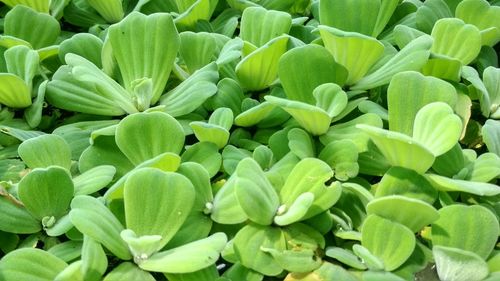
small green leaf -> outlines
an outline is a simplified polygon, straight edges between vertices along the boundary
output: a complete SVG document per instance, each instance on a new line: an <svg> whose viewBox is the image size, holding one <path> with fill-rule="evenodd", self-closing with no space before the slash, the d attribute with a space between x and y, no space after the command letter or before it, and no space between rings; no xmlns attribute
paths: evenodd
<svg viewBox="0 0 500 281"><path fill-rule="evenodd" d="M101 56L100 56L103 46L103 41L98 37L92 34L88 33L79 33L66 40L60 43L58 56L61 61L64 61L65 55L69 53L73 53L85 58L97 66L102 68Z"/></svg>
<svg viewBox="0 0 500 281"><path fill-rule="evenodd" d="M466 0L460 2L457 6L455 13L457 18L461 18L464 22L475 25L481 32L482 40L482 45L493 46L500 40L500 25L497 20L500 16L500 8L496 5L491 5L487 0Z"/></svg>
<svg viewBox="0 0 500 281"><path fill-rule="evenodd" d="M105 2L97 0L87 0L88 4L93 8L107 21L112 23L120 21L124 17L124 13L122 5L123 0L117 0L105 1Z"/></svg>
<svg viewBox="0 0 500 281"><path fill-rule="evenodd" d="M211 142L199 142L195 144L186 148L186 149L182 155L182 162L194 162L200 164L204 167L211 177L215 176L221 168L222 161L222 157L218 150L217 145Z"/></svg>
<svg viewBox="0 0 500 281"><path fill-rule="evenodd" d="M346 139L344 140L333 141L326 145L320 153L318 158L326 162L334 170L335 176L338 180L346 181L350 178L356 177L359 171L357 146L351 141Z"/></svg>
<svg viewBox="0 0 500 281"><path fill-rule="evenodd" d="M488 119L482 128L483 141L484 141L489 151L496 154L496 155L500 156L500 121L496 120Z"/></svg>
<svg viewBox="0 0 500 281"><path fill-rule="evenodd" d="M341 262L344 264L359 270L364 270L367 268L366 266L353 252L343 248L339 247L328 247L327 249L326 247L325 255Z"/></svg>
<svg viewBox="0 0 500 281"><path fill-rule="evenodd" d="M0 103L10 107L17 108L24 108L29 106L32 104L31 97L31 91L28 87L24 80L17 76L9 73L0 73Z"/></svg>
<svg viewBox="0 0 500 281"><path fill-rule="evenodd" d="M121 151L136 165L155 157L165 152L179 153L184 145L184 134L181 125L174 118L167 114L162 112L152 112L150 113L141 113L128 116L121 120L116 130L116 142ZM164 136L165 132L168 132L168 137Z"/></svg>
<svg viewBox="0 0 500 281"><path fill-rule="evenodd" d="M437 246L433 246L433 255L436 265L437 272L441 280L460 281L479 281L484 279L488 274L488 268L486 262L479 256L472 252L451 247Z"/></svg>
<svg viewBox="0 0 500 281"><path fill-rule="evenodd" d="M376 256L383 260L385 271L391 271L397 268L405 262L409 258L415 247L415 237L411 230L400 224L372 214L367 217L362 228L362 245L372 252Z"/></svg>
<svg viewBox="0 0 500 281"><path fill-rule="evenodd" d="M281 207L278 209L277 214L274 218L274 223L281 226L288 225L301 220L307 213L312 204L314 200L314 194L310 192L306 192L301 194L300 194L290 206L283 205L281 206L285 207L283 212L281 209Z"/></svg>
<svg viewBox="0 0 500 281"><path fill-rule="evenodd" d="M86 279L96 280L101 278L105 272L108 266L108 260L104 251L102 247L99 243L88 236L84 236L81 254L82 266L82 271Z"/></svg>
<svg viewBox="0 0 500 281"><path fill-rule="evenodd" d="M148 272L142 270L134 264L129 262L123 262L115 268L104 277L103 281L117 281L128 280L155 281L156 279Z"/></svg>
<svg viewBox="0 0 500 281"><path fill-rule="evenodd" d="M488 209L480 205L468 206L455 204L444 207L439 210L440 218L432 224L432 242L434 246L442 246L458 248L463 250L472 252L485 259L489 256L495 245L500 232L500 227L496 216Z"/></svg>
<svg viewBox="0 0 500 281"><path fill-rule="evenodd" d="M211 219L218 223L223 224L236 224L241 223L247 220L248 218L245 211L239 204L235 204L238 200L236 195L235 188L236 176L232 176L226 181L223 186L215 195L211 209Z"/></svg>
<svg viewBox="0 0 500 281"><path fill-rule="evenodd" d="M469 193L482 196L494 196L500 194L500 189L497 185L489 183L477 182L473 182L465 180L453 179L450 178L432 174L427 174L426 177L431 183L435 188L441 191L457 191Z"/></svg>
<svg viewBox="0 0 500 281"><path fill-rule="evenodd" d="M433 153L436 157L448 151L456 144L460 137L462 132L462 123L460 118L453 113L453 109L447 104L442 102L434 102L422 107L417 113L414 124L413 133L413 138L424 146Z"/></svg>
<svg viewBox="0 0 500 281"><path fill-rule="evenodd" d="M2 279L6 281L26 280L41 281L53 281L58 274L68 266L64 261L45 251L39 249L23 248L9 253L5 256L4 256L0 262L0 270Z"/></svg>
<svg viewBox="0 0 500 281"><path fill-rule="evenodd" d="M75 195L86 195L91 194L100 190L108 185L112 181L114 176L116 172L116 168L114 166L106 165L101 165L93 168L73 178L74 187L75 191Z"/></svg>
<svg viewBox="0 0 500 281"><path fill-rule="evenodd" d="M36 218L41 220L46 217L54 217L57 219L66 213L71 201L73 197L74 189L73 183L69 174L65 169L55 166L51 166L45 169L39 168L35 169L25 176L19 183L18 192L21 200L29 212Z"/></svg>
<svg viewBox="0 0 500 281"><path fill-rule="evenodd" d="M39 220L35 219L20 203L15 201L11 195L7 194L5 195L0 196L0 230L6 232L23 234L27 234L36 233L40 231L42 226Z"/></svg>
<svg viewBox="0 0 500 281"><path fill-rule="evenodd" d="M314 89L313 94L316 100L316 106L326 111L331 118L335 117L342 113L346 108L348 103L348 99L347 94L343 91L341 87L333 83L327 83L319 86Z"/></svg>
<svg viewBox="0 0 500 281"><path fill-rule="evenodd" d="M302 129L298 128L292 128L288 133L288 141L289 139L288 145L293 153L298 157L302 159L315 156L315 149L314 142L310 135Z"/></svg>
<svg viewBox="0 0 500 281"><path fill-rule="evenodd" d="M158 272L175 273L186 273L196 271L204 268L215 263L219 257L220 253L227 243L227 238L225 234L218 232L204 239L189 243L179 247L162 252L158 252L139 264L139 267L145 270Z"/></svg>
<svg viewBox="0 0 500 281"><path fill-rule="evenodd" d="M424 2L422 6L418 7L416 14L416 27L420 30L428 34L430 34L434 25L439 19L446 18L452 18L453 16L452 10L450 8L444 0L429 0Z"/></svg>
<svg viewBox="0 0 500 281"><path fill-rule="evenodd" d="M18 152L23 161L31 168L45 168L53 165L63 167L69 171L71 164L71 151L67 142L60 136L52 134L48 134L26 140L18 147Z"/></svg>
<svg viewBox="0 0 500 281"><path fill-rule="evenodd" d="M438 195L438 192L425 177L410 169L406 169L401 167L392 167L384 174L376 189L375 197L379 197L393 195L399 195L420 200L429 204L433 204Z"/></svg>
<svg viewBox="0 0 500 281"><path fill-rule="evenodd" d="M230 135L229 131L221 126L200 121L194 121L189 123L189 125L193 131L197 139L201 142L207 142L211 143L216 144L218 149L222 149L227 143L229 139Z"/></svg>

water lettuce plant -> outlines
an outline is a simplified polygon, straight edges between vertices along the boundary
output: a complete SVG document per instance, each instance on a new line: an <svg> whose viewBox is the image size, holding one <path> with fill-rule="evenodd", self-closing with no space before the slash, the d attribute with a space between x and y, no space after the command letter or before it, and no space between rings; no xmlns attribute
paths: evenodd
<svg viewBox="0 0 500 281"><path fill-rule="evenodd" d="M500 0L118 0L0 0L0 281L98 281L139 280L197 281L428 280L461 281L500 280L500 67Z"/></svg>

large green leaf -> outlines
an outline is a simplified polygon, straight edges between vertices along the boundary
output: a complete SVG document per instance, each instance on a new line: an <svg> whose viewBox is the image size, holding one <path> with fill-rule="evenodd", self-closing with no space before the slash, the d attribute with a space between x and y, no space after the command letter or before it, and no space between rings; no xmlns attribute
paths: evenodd
<svg viewBox="0 0 500 281"><path fill-rule="evenodd" d="M189 243L179 247L162 252L159 252L153 255L149 258L139 263L139 267L145 270L152 271L170 273L188 273L203 269L215 263L218 259L220 254L227 242L226 234L218 232L204 239Z"/></svg>
<svg viewBox="0 0 500 281"><path fill-rule="evenodd" d="M409 198L405 196L398 195L386 196L375 199L367 204L367 214L375 214L379 216L406 226L415 233L419 231L426 226L438 219L439 217L438 211L431 205L421 200Z"/></svg>
<svg viewBox="0 0 500 281"><path fill-rule="evenodd" d="M398 73L405 71L416 71L421 69L426 63L430 55L430 50L433 43L433 38L427 35L423 35L413 40L388 60L384 60L385 63L380 67L367 75L360 80L350 89L355 90L366 90L389 83L392 77Z"/></svg>
<svg viewBox="0 0 500 281"><path fill-rule="evenodd" d="M69 146L65 140L61 136L52 134L46 134L25 141L19 145L18 150L19 155L27 166L33 169L36 168L45 168L54 165L62 167L69 171L71 164L71 151Z"/></svg>
<svg viewBox="0 0 500 281"><path fill-rule="evenodd" d="M458 281L478 281L483 280L488 274L488 267L485 261L479 256L472 252L457 248L440 246L433 246L433 255L436 265L437 272L441 280Z"/></svg>
<svg viewBox="0 0 500 281"><path fill-rule="evenodd" d="M383 261L385 270L387 271L391 271L397 268L405 262L409 258L415 247L415 237L411 230L400 224L373 214L367 217L362 227L362 245L368 249L372 253Z"/></svg>
<svg viewBox="0 0 500 281"><path fill-rule="evenodd" d="M121 120L116 130L116 142L121 151L127 156L133 164L137 165L147 160L166 152L179 153L183 147L184 143L184 133L182 127L174 118L167 114L162 112L153 112L149 113L141 113L130 115ZM168 137L164 134L168 132Z"/></svg>
<svg viewBox="0 0 500 281"><path fill-rule="evenodd" d="M45 13L38 12L24 5L17 5L9 11L5 17L4 30L5 35L13 36L28 42L36 49L39 49L54 44L58 37L61 31L59 23L55 18Z"/></svg>
<svg viewBox="0 0 500 281"><path fill-rule="evenodd" d="M149 235L160 235L162 240L159 249L163 246L170 240L183 224L189 214L195 198L194 188L191 182L185 177L179 174L168 172L164 172L160 170L151 168L143 168L132 173L125 182L124 195L124 199L125 215L127 228L133 230L138 236Z"/></svg>
<svg viewBox="0 0 500 281"><path fill-rule="evenodd" d="M401 133L390 131L367 125L359 124L356 127L367 133L375 144L376 144L380 151L392 166L397 166L411 169L421 174L425 173L432 165L435 158L431 151L430 151L421 144L412 138Z"/></svg>
<svg viewBox="0 0 500 281"><path fill-rule="evenodd" d="M84 195L80 195L75 197L71 203L70 219L74 226L82 233L90 237L100 243L110 251L117 257L124 260L130 259L131 255L127 246L120 236L121 231L124 229L120 222L106 206L96 198Z"/></svg>
<svg viewBox="0 0 500 281"><path fill-rule="evenodd" d="M50 0L2 0L1 2L5 3L8 6L12 8L13 7L19 4L27 6L31 8L36 11L49 14L50 2Z"/></svg>
<svg viewBox="0 0 500 281"><path fill-rule="evenodd" d="M70 38L63 41L60 45L58 55L60 60L64 62L65 55L69 53L73 53L85 58L100 68L102 66L101 59L101 53L103 46L103 41L98 37L89 33L78 33Z"/></svg>
<svg viewBox="0 0 500 281"><path fill-rule="evenodd" d="M279 206L279 198L277 193L274 189L256 161L251 158L245 158L238 163L235 174L236 178L235 187L235 192L238 204L240 205L250 220L262 225L268 225L272 223L275 214Z"/></svg>
<svg viewBox="0 0 500 281"><path fill-rule="evenodd" d="M329 164L334 171L335 177L339 180L346 181L350 178L356 177L359 171L359 166L357 162L358 158L358 153L356 145L351 141L346 139L344 140L333 141L326 145L317 157Z"/></svg>
<svg viewBox="0 0 500 281"><path fill-rule="evenodd" d="M24 80L29 89L32 87L32 80L34 76L38 73L39 67L39 56L37 52L28 47L23 45L22 45L12 47L5 51L4 55L8 72L12 74L16 75Z"/></svg>
<svg viewBox="0 0 500 281"><path fill-rule="evenodd" d="M176 28L182 31L189 30L194 30L198 21L208 21L212 14L218 1L212 0L196 0L194 1L190 0L185 1L176 1L178 6L180 6L180 12L182 12L175 20ZM178 4L183 3L180 5Z"/></svg>
<svg viewBox="0 0 500 281"><path fill-rule="evenodd" d="M180 46L179 53L183 60L186 66L189 73L192 73L213 61L218 54L217 45L217 40L213 33L202 32L196 33L188 31L179 34L180 38Z"/></svg>
<svg viewBox="0 0 500 281"><path fill-rule="evenodd" d="M32 104L31 97L31 89L27 85L24 80L17 76L9 73L0 73L0 103L10 107L17 108L24 108L29 106Z"/></svg>
<svg viewBox="0 0 500 281"><path fill-rule="evenodd" d="M179 46L180 39L170 14L164 13L159 13L147 16L136 12L132 12L123 20L109 28L108 35L114 58L116 59L126 89L132 92L136 80L144 78L151 78L153 83L151 103L153 104L157 102L164 89L173 65Z"/></svg>
<svg viewBox="0 0 500 281"><path fill-rule="evenodd" d="M483 259L487 258L493 249L500 233L499 223L497 217L488 209L480 205L468 206L456 204L444 207L439 210L440 218L432 224L432 242L434 246L442 246L458 248L467 251L473 252Z"/></svg>
<svg viewBox="0 0 500 281"><path fill-rule="evenodd" d="M0 262L0 279L7 281L28 280L39 281L53 281L58 274L68 266L64 261L49 253L40 249L24 248L11 252L2 258Z"/></svg>
<svg viewBox="0 0 500 281"><path fill-rule="evenodd" d="M383 55L384 49L384 45L374 38L361 34L353 32L345 32L341 30L322 25L318 27L326 49L332 54L336 62L344 66L348 71L347 85L352 85L362 78L379 58Z"/></svg>
<svg viewBox="0 0 500 281"><path fill-rule="evenodd" d="M455 146L462 133L462 123L460 117L459 117L453 113L453 109L447 104L443 102L434 102L422 107L417 113L414 124L413 133L413 138L424 146L433 153L436 157L445 153Z"/></svg>
<svg viewBox="0 0 500 281"><path fill-rule="evenodd" d="M28 211L36 218L44 223L43 219L52 217L58 219L67 212L68 208L73 197L74 189L70 174L65 169L55 166L51 166L45 169L39 168L35 169L25 176L19 183L18 190L20 198ZM47 229L53 225L44 225Z"/></svg>
<svg viewBox="0 0 500 281"><path fill-rule="evenodd" d="M373 32L381 6L381 0L372 1L370 0L346 1L325 0L320 2L319 11L319 19L321 24L331 26L343 30L351 32L356 32L371 36Z"/></svg>
<svg viewBox="0 0 500 281"><path fill-rule="evenodd" d="M347 78L348 74L346 69L335 61L332 55L323 47L315 45L307 45L295 48L285 53L279 60L278 72L280 80L287 97L292 100L300 101L311 104L315 104L315 100L313 94L313 90L319 85L327 83L334 83L338 85L343 86Z"/></svg>
<svg viewBox="0 0 500 281"><path fill-rule="evenodd" d="M420 109L429 103L438 101L445 102L453 108L457 100L455 88L450 84L442 80L432 77L424 76L417 72L405 72L395 75L392 79L389 86L387 96L388 101L389 123L389 130L400 132L412 136L415 117Z"/></svg>
<svg viewBox="0 0 500 281"><path fill-rule="evenodd" d="M462 64L467 65L475 59L481 50L481 35L479 29L473 25L464 23L462 20L455 18L444 18L446 19L441 19L436 22L432 30L432 36L434 40L431 50L433 53L446 56L460 60Z"/></svg>
<svg viewBox="0 0 500 281"><path fill-rule="evenodd" d="M458 3L455 13L456 13L456 17L462 19L464 22L475 25L481 32L482 41L482 45L494 46L500 39L500 24L497 19L500 17L500 8L496 5L491 5L487 0L465 0Z"/></svg>
<svg viewBox="0 0 500 281"><path fill-rule="evenodd" d="M251 7L244 10L241 18L240 29L240 38L258 47L261 47L272 39L288 33L292 24L292 19L290 14L281 11L269 10L259 7Z"/></svg>
<svg viewBox="0 0 500 281"><path fill-rule="evenodd" d="M235 71L242 88L249 90L261 90L268 87L276 80L278 72L278 62L287 49L287 44L289 40L289 36L283 35L284 36L276 37L261 47L255 50L242 59L237 65Z"/></svg>

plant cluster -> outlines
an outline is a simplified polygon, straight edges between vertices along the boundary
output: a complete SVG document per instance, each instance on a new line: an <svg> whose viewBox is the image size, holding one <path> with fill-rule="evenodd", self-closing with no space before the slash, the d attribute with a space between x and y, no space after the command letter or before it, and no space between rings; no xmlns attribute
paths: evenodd
<svg viewBox="0 0 500 281"><path fill-rule="evenodd" d="M467 0L0 0L0 181L0 281L155 281L199 281L434 280L457 281L500 280L500 186L500 72L498 56L500 43L500 1Z"/></svg>

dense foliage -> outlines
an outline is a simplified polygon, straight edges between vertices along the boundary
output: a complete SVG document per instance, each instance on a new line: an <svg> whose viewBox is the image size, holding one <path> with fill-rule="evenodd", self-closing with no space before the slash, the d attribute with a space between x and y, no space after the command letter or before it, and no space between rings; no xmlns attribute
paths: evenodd
<svg viewBox="0 0 500 281"><path fill-rule="evenodd" d="M500 37L500 1L468 0L109 0L0 0L1 29L0 42L0 273L1 281L119 281L198 281L435 280L458 281L500 280L500 186L500 72L498 56Z"/></svg>

